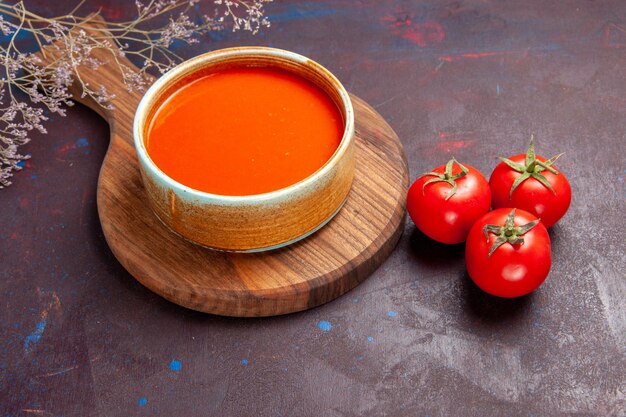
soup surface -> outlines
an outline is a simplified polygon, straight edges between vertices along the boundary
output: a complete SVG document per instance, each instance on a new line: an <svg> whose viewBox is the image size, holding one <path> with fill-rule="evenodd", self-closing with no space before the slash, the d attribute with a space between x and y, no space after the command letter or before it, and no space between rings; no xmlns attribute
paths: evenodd
<svg viewBox="0 0 626 417"><path fill-rule="evenodd" d="M311 175L327 162L337 148L342 138L344 127L342 116L335 104L323 91L303 78L278 69L243 67L223 70L195 79L173 93L157 110L150 124L147 137L147 151L153 161L166 175L183 184L200 191L224 195L250 195L274 191L291 185Z"/></svg>

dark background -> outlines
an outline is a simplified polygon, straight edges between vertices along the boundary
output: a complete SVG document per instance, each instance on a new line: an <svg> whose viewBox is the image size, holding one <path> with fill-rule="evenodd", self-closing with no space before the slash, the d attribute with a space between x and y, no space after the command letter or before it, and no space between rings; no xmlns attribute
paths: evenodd
<svg viewBox="0 0 626 417"><path fill-rule="evenodd" d="M382 114L402 139L413 179L454 156L489 175L500 156L524 152L531 132L536 134L538 153L547 157L566 152L557 165L569 177L573 190L573 204L564 219L552 229L553 268L545 284L531 296L512 300L494 299L476 288L465 273L462 245L444 246L428 241L409 221L399 245L385 264L358 288L328 304L303 313L267 319L235 319L205 315L170 304L141 286L120 266L107 247L98 220L95 198L98 171L108 143L108 127L96 114L81 106L72 107L66 118L52 117L47 135L36 135L25 151L33 155L8 189L0 190L0 416L362 416L487 416L626 415L626 317L625 244L626 3L622 1L326 1L279 1L266 7L273 26L256 35L220 31L195 45L176 50L186 58L220 47L252 44L267 45L296 51L320 62L336 74L348 90L366 100ZM101 8L103 16L115 21L133 16L133 1L87 1L84 11ZM73 2L30 1L25 4L44 15L63 14L73 7ZM204 2L200 12L213 10Z"/></svg>

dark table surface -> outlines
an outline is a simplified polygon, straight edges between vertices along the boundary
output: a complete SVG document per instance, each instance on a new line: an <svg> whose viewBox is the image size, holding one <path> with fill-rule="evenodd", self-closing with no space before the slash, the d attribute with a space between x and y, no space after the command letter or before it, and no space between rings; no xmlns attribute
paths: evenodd
<svg viewBox="0 0 626 417"><path fill-rule="evenodd" d="M386 263L359 287L331 303L302 313L266 319L239 319L211 316L180 308L145 289L120 266L108 248L99 225L95 197L98 170L108 145L108 126L94 113L79 105L69 110L67 118L52 117L47 135L37 135L25 150L33 155L9 188L0 191L0 416L350 416L625 415L626 403L625 151L626 125L626 3L622 1L330 1L278 2L266 7L273 26L256 35L222 32L177 51L185 57L227 46L258 44L290 49L313 58L333 71L349 90L372 104L396 130L404 145L412 177L447 161L451 154L489 175L496 163L495 156L522 153L532 132L537 135L538 152L546 156L567 152L557 165L568 175L573 189L573 204L564 219L552 229L553 267L545 284L531 296L510 300L496 299L479 291L464 272L463 245L443 246L428 240L408 221L402 239ZM88 1L85 10L100 8L107 19L132 17L132 1ZM66 12L68 4L43 0L26 2L29 7L49 16Z"/></svg>

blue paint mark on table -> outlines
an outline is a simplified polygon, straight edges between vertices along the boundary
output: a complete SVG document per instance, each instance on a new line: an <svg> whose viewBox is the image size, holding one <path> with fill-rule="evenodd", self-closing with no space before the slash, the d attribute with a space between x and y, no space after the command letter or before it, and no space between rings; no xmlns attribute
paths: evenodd
<svg viewBox="0 0 626 417"><path fill-rule="evenodd" d="M269 15L268 18L272 23L284 22L288 22L302 19L323 17L337 14L337 10L320 6L314 2L305 2L287 6L283 12L275 14Z"/></svg>
<svg viewBox="0 0 626 417"><path fill-rule="evenodd" d="M179 372L182 368L182 364L180 361L176 360L172 360L169 365L170 369L175 372Z"/></svg>
<svg viewBox="0 0 626 417"><path fill-rule="evenodd" d="M320 330L328 332L328 331L332 330L332 325L330 322L323 320L322 320L318 323L318 327Z"/></svg>
<svg viewBox="0 0 626 417"><path fill-rule="evenodd" d="M86 138L82 137L78 139L75 144L77 148L85 147L89 146L89 142Z"/></svg>
<svg viewBox="0 0 626 417"><path fill-rule="evenodd" d="M35 330L25 338L24 347L24 353L28 353L32 350L33 346L38 343L42 336L46 326L46 320L41 320L36 326Z"/></svg>

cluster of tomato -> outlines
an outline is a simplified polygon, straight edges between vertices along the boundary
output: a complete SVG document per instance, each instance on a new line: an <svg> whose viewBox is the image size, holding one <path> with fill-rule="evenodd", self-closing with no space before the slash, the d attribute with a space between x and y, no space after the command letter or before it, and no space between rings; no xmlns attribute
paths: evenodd
<svg viewBox="0 0 626 417"><path fill-rule="evenodd" d="M427 236L441 243L454 244L466 241L465 261L470 278L484 291L500 297L518 297L534 291L547 278L551 265L550 240L547 229L556 223L568 210L571 199L571 188L567 179L553 164L561 155L546 159L536 154L532 136L527 153L499 159L503 161L494 169L488 182L480 172L471 166L462 164L454 159L417 179L409 189L407 201L407 209L416 226Z"/></svg>

